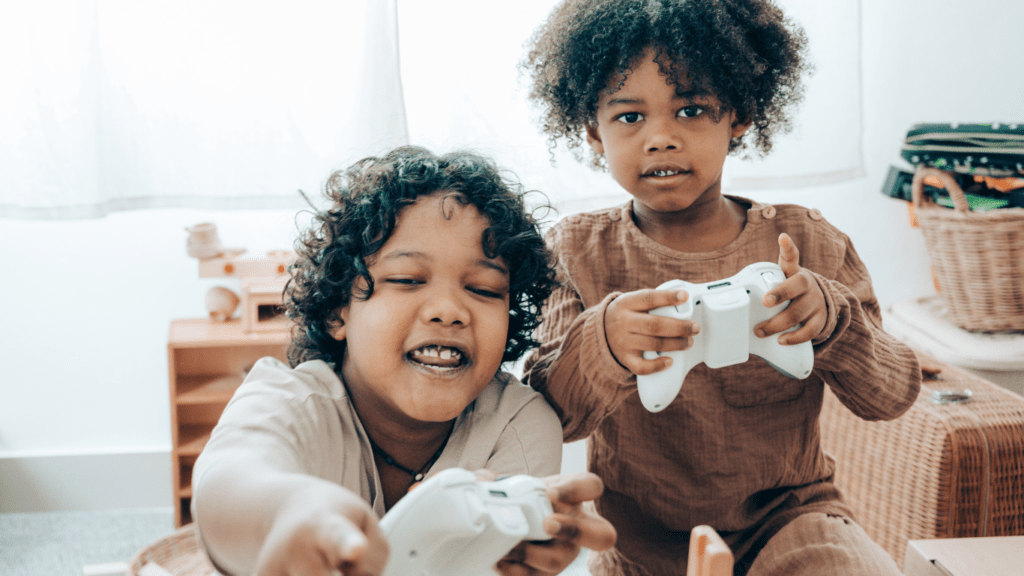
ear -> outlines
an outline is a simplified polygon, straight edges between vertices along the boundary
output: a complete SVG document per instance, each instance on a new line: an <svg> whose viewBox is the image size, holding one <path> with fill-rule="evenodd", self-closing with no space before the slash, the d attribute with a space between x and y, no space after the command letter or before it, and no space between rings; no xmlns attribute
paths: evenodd
<svg viewBox="0 0 1024 576"><path fill-rule="evenodd" d="M587 141L596 154L604 154L604 149L598 126L596 123L586 125Z"/></svg>
<svg viewBox="0 0 1024 576"><path fill-rule="evenodd" d="M329 335L337 341L341 341L345 340L345 326L348 309L347 305L346 307L337 309L330 315L326 322Z"/></svg>
<svg viewBox="0 0 1024 576"><path fill-rule="evenodd" d="M735 111L732 112L733 117L732 128L732 138L738 138L744 135L749 128L752 126L752 119L737 119L735 116Z"/></svg>

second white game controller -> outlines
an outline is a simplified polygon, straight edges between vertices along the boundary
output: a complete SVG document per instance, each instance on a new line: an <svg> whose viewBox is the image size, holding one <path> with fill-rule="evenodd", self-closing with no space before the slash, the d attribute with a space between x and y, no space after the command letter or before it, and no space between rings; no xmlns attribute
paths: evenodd
<svg viewBox="0 0 1024 576"><path fill-rule="evenodd" d="M519 475L493 482L479 482L472 472L457 467L442 471L424 481L395 504L383 517L380 524L390 546L390 554L383 576L474 576L494 573L492 567L522 540L548 540L552 538L543 530L542 522L553 510L542 480L527 475Z"/></svg>
<svg viewBox="0 0 1024 576"><path fill-rule="evenodd" d="M809 376L813 367L813 349L810 341L786 346L779 344L777 335L759 339L753 332L754 326L773 317L788 306L788 300L768 309L761 300L769 290L786 279L779 265L769 262L750 264L732 278L701 284L693 284L680 280L672 280L658 286L659 291L685 289L690 296L684 304L650 310L651 314L700 322L701 330L694 338L694 345L686 351L644 352L644 358L651 359L666 355L674 361L668 369L649 375L636 377L641 403L651 412L660 412L677 396L688 372L701 361L710 368L719 368L744 362L753 354L763 359L778 371L792 378L803 379ZM797 330L798 324L786 332Z"/></svg>

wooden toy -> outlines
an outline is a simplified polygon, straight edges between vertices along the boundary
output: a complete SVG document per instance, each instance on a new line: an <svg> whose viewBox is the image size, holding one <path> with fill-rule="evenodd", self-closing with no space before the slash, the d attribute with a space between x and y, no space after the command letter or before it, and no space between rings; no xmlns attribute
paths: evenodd
<svg viewBox="0 0 1024 576"><path fill-rule="evenodd" d="M702 525L694 527L691 534L687 564L687 576L732 576L734 560L732 552L714 529L709 526Z"/></svg>
<svg viewBox="0 0 1024 576"><path fill-rule="evenodd" d="M288 278L288 266L295 260L295 253L289 250L273 250L261 255L248 255L244 248L222 248L213 223L201 223L188 228L187 253L199 260L198 276L202 278L220 277L240 279L241 284L241 305L242 327L244 332L267 332L287 330L290 325L283 312L283 290ZM213 322L224 322L230 318L239 302L239 297L229 289L215 286L208 291L206 299L207 309Z"/></svg>
<svg viewBox="0 0 1024 576"><path fill-rule="evenodd" d="M207 291L205 303L207 310L212 321L217 322L224 322L231 318L239 304L239 297L234 292L227 288L219 286L214 286Z"/></svg>
<svg viewBox="0 0 1024 576"><path fill-rule="evenodd" d="M245 278L241 280L242 294L242 324L244 332L261 332L282 330L288 328L289 322L284 314L283 303L283 292L287 279L286 275L285 276L263 277Z"/></svg>
<svg viewBox="0 0 1024 576"><path fill-rule="evenodd" d="M208 258L216 256L222 252L222 246L217 234L216 226L211 223L200 223L185 229L189 234L186 245L188 255L197 258Z"/></svg>
<svg viewBox="0 0 1024 576"><path fill-rule="evenodd" d="M285 250L274 250L262 255L252 256L246 254L245 249L234 248L225 250L213 257L199 260L199 277L231 277L236 278L259 277L273 277L287 274L287 266L294 260L295 256L294 252Z"/></svg>

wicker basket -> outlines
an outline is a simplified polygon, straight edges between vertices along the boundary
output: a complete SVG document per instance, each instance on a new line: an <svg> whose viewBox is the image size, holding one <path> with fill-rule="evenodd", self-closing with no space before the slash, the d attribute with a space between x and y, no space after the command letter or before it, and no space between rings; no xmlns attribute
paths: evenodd
<svg viewBox="0 0 1024 576"><path fill-rule="evenodd" d="M129 563L129 567L126 576L140 576L143 566L150 563L154 563L173 576L203 576L220 575L211 563L205 552L198 543L192 523L180 528L171 534L142 549L133 556Z"/></svg>
<svg viewBox="0 0 1024 576"><path fill-rule="evenodd" d="M941 368L940 380L924 380L919 398L907 413L892 421L871 422L860 419L847 409L827 387L820 421L823 449L836 459L835 481L854 511L857 522L902 568L908 540L1024 535L1024 400L1021 396L960 369L918 352L923 364ZM973 394L966 403L937 404L932 399L936 391L962 391L967 388Z"/></svg>
<svg viewBox="0 0 1024 576"><path fill-rule="evenodd" d="M1024 208L1006 208L980 212L972 212L962 190L948 173L932 168L921 167L915 173L912 185L912 195L916 217L923 232L939 293L948 306L952 321L965 330L987 332L1024 332ZM923 192L923 179L927 176L934 176L940 179L955 205L954 211L926 201Z"/></svg>

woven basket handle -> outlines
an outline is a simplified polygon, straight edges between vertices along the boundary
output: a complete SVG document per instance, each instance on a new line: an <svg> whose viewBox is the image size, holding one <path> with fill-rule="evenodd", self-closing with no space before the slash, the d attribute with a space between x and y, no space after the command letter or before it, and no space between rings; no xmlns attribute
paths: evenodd
<svg viewBox="0 0 1024 576"><path fill-rule="evenodd" d="M925 200L923 189L924 185L923 181L926 176L933 176L939 179L949 194L957 211L965 212L970 211L969 204L962 190L954 178L948 172L925 166L919 165L916 170L912 180L911 189L912 198L915 208L921 207Z"/></svg>

